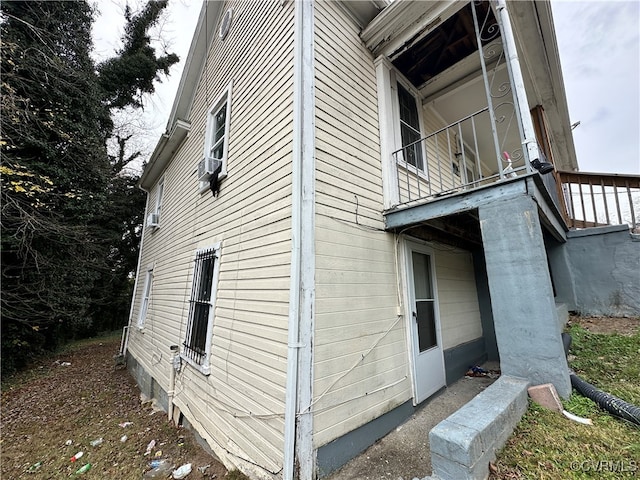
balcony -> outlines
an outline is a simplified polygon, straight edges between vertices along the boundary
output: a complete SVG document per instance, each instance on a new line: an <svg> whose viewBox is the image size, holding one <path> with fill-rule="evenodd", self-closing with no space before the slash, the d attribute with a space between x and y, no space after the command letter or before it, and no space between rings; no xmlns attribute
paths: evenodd
<svg viewBox="0 0 640 480"><path fill-rule="evenodd" d="M502 183L516 183L518 178L531 177L535 172L531 165L527 165L517 149L514 155L505 150L499 157L486 152L491 150L487 146L492 135L491 126L487 108L483 108L417 140L392 153L392 163L396 169L398 202L385 213L399 212L454 196L453 202L470 207L469 202L461 199L477 198L472 193L482 190L484 199L498 194L491 194L486 191ZM566 229L579 229L610 225L628 225L632 233L640 233L640 176L605 173L572 172L557 170L551 174L542 176L535 181L546 202L553 205L564 222ZM490 161L481 160L488 157Z"/></svg>
<svg viewBox="0 0 640 480"><path fill-rule="evenodd" d="M393 162L397 167L397 184L398 200L396 207L401 208L479 187L532 172L532 168L525 164L518 139L511 143L515 145L515 153L504 150L499 156L491 153L490 141L492 132L488 106L478 111L431 133L425 137L410 143L392 153Z"/></svg>
<svg viewBox="0 0 640 480"><path fill-rule="evenodd" d="M573 229L578 229L609 225L622 225L627 224L633 233L640 233L640 175L628 175L616 174L557 171L556 175L560 194L563 199L562 212L568 226Z"/></svg>

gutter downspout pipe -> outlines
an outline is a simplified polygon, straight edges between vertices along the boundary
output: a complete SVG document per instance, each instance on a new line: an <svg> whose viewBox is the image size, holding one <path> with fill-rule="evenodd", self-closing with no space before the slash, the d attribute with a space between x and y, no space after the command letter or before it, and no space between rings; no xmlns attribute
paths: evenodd
<svg viewBox="0 0 640 480"><path fill-rule="evenodd" d="M283 480L311 480L314 474L315 462L313 456L312 431L312 414L308 409L312 396L312 345L315 290L314 276L315 270L314 227L315 203L315 156L314 89L314 9L313 0L294 1L293 116L292 161L291 265L289 299L287 373L286 380L283 467Z"/></svg>
<svg viewBox="0 0 640 480"><path fill-rule="evenodd" d="M179 363L176 363L180 360L179 353L179 345L171 345L170 348L171 354L169 360L170 365L169 378L169 388L167 392L168 402L167 411L168 417L168 421L171 421L173 417L173 401L175 394L175 375L176 371L179 367Z"/></svg>
<svg viewBox="0 0 640 480"><path fill-rule="evenodd" d="M530 113L521 69L516 46L515 39L506 3L506 0L497 0L497 11L499 18L505 53L507 60L507 64L513 86L513 93L515 104L522 129L523 139L523 153L525 156L525 163L528 174L533 172L531 162L542 161L540 154Z"/></svg>

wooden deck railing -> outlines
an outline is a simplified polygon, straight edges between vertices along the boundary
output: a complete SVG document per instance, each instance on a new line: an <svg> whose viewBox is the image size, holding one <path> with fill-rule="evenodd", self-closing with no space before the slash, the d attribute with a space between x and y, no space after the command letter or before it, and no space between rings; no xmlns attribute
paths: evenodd
<svg viewBox="0 0 640 480"><path fill-rule="evenodd" d="M565 199L561 207L567 225L571 228L585 228L597 226L628 224L632 232L640 233L640 175L613 174L557 171L555 175L559 191L559 198Z"/></svg>

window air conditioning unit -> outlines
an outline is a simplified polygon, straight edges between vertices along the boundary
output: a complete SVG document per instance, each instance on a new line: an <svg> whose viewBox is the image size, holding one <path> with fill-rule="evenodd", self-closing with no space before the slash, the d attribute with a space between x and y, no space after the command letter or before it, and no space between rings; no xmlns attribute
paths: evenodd
<svg viewBox="0 0 640 480"><path fill-rule="evenodd" d="M222 164L221 160L209 157L205 157L199 162L198 167L198 179L201 181L207 181L211 176Z"/></svg>
<svg viewBox="0 0 640 480"><path fill-rule="evenodd" d="M147 220L147 226L150 227L155 228L159 227L159 222L160 218L158 213L152 213L148 215Z"/></svg>

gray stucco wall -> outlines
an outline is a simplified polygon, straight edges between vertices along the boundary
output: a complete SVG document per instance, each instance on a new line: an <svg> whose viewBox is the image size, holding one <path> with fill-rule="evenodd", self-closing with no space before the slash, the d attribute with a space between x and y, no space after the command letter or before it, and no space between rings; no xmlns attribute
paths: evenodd
<svg viewBox="0 0 640 480"><path fill-rule="evenodd" d="M556 296L555 300L557 304L563 304L568 311L577 311L576 298L572 271L567 248L567 243L561 243L552 238L546 238L545 241L549 263L550 271Z"/></svg>
<svg viewBox="0 0 640 480"><path fill-rule="evenodd" d="M567 236L568 240L564 247L574 286L575 310L584 315L629 316L640 316L640 235L634 235L624 226L608 226L568 232Z"/></svg>

